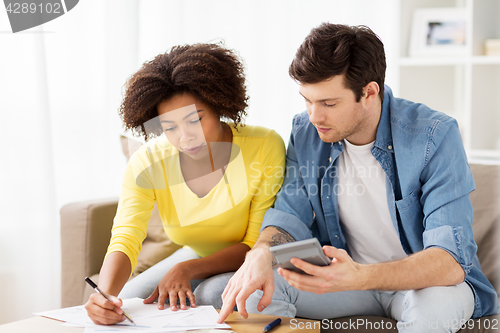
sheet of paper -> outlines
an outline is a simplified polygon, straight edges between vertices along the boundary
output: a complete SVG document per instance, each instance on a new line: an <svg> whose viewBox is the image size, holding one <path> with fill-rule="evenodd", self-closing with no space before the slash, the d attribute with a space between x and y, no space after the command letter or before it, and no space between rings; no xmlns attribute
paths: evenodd
<svg viewBox="0 0 500 333"><path fill-rule="evenodd" d="M151 333L164 332L176 332L190 330L226 328L231 328L226 324L217 324L218 312L211 306L199 306L201 307L191 308L187 310L181 310L175 311L163 310L163 315L159 316L138 318L133 318L137 326L124 322L120 325L105 326L95 325L92 327L87 327L84 332L87 333L101 332L99 333L110 332L138 332L138 331Z"/></svg>
<svg viewBox="0 0 500 333"><path fill-rule="evenodd" d="M182 311L173 311L168 308L164 310L157 310L157 304L143 304L143 300L139 298L124 299L122 308L137 324L137 320L142 323L143 318L152 318L158 316L166 316L170 314L175 314ZM34 314L63 321L70 324L82 327L93 327L95 325L88 316L84 306L77 306L38 313ZM127 320L119 325L134 325ZM189 312L196 311L197 307L189 310L184 310Z"/></svg>
<svg viewBox="0 0 500 333"><path fill-rule="evenodd" d="M169 308L162 310L158 310L157 304L143 304L142 299L138 298L124 299L122 309L133 319L136 325L127 320L119 324L107 326L99 325L95 325L88 316L83 306L79 306L37 313L34 314L63 321L64 325L68 325L86 327L85 333L96 332L150 332L148 333L183 331L197 329L204 329L231 328L226 324L217 324L218 312L211 306L201 306L184 310L173 311Z"/></svg>
<svg viewBox="0 0 500 333"><path fill-rule="evenodd" d="M88 316L83 306L76 306L72 307L43 312L38 313L34 313L34 314L58 320L67 322L71 324L74 324L81 327L91 326L95 325Z"/></svg>
<svg viewBox="0 0 500 333"><path fill-rule="evenodd" d="M134 325L128 321L123 322L115 325L105 326L99 325L87 326L85 331L86 333L93 332L135 332L139 331L144 332L155 332L164 326L176 323L182 322L183 318L194 315L203 311L203 308L190 308L186 310L171 311L170 309L158 310L155 308L155 314L150 317L145 316L141 317L137 317L130 316L134 321L136 325ZM160 311L160 315L156 314Z"/></svg>
<svg viewBox="0 0 500 333"><path fill-rule="evenodd" d="M167 332L197 329L210 328L230 328L230 326L226 324L217 324L217 320L219 315L217 311L211 306L203 306L201 311L199 312L184 318L183 319L164 326L162 328L163 331Z"/></svg>

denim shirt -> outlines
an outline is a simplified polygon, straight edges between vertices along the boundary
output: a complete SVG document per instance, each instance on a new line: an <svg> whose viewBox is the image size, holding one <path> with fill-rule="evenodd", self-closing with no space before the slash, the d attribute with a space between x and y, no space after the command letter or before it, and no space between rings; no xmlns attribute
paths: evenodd
<svg viewBox="0 0 500 333"><path fill-rule="evenodd" d="M475 187L457 123L453 118L422 105L394 97L390 88L386 85L381 116L371 153L380 164L386 175L387 198L392 221L399 236L402 247L408 255L431 247L438 247L450 253L462 267L465 273L465 280L471 287L475 295L475 306L473 318L496 313L498 301L496 291L481 271L476 253L477 249L472 230L473 210L470 199L470 193ZM283 185L277 196L274 208L268 209L261 229L271 226L282 228L297 240L316 237L322 245L329 245L349 251L339 220L337 190L337 158L343 150L342 142L326 143L321 140L316 129L310 122L306 111L295 116L287 152L286 173Z"/></svg>

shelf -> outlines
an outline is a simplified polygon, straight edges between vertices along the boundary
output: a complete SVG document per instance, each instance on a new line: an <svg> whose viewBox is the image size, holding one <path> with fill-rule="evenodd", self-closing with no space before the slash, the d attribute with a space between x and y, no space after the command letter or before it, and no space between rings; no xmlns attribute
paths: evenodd
<svg viewBox="0 0 500 333"><path fill-rule="evenodd" d="M500 165L500 151L492 150L470 150L472 151L467 151L467 155L469 162L469 163L482 164L491 164Z"/></svg>
<svg viewBox="0 0 500 333"><path fill-rule="evenodd" d="M494 65L499 64L500 66L500 56L476 56L472 57L472 64L477 65Z"/></svg>
<svg viewBox="0 0 500 333"><path fill-rule="evenodd" d="M500 65L500 56L474 56L472 57L439 57L441 58L433 57L426 58L408 57L404 57L399 59L399 65L403 67L433 66L460 65L464 65L470 63L474 65Z"/></svg>
<svg viewBox="0 0 500 333"><path fill-rule="evenodd" d="M403 67L427 66L460 65L466 64L469 58L465 57L452 57L454 58L446 57L438 57L440 58L434 57L424 58L408 57L404 57L399 59L399 65Z"/></svg>
<svg viewBox="0 0 500 333"><path fill-rule="evenodd" d="M425 104L431 108L445 113L453 117L458 121L464 142L464 146L469 156L478 159L500 162L500 96L497 91L500 86L500 55L485 55L485 39L500 39L500 0L399 0L400 22L399 57L397 57L398 75L398 86L396 90L399 97ZM467 20L466 31L467 46L465 53L456 53L415 57L408 54L413 18L416 10L422 8L441 8L461 8L466 11Z"/></svg>

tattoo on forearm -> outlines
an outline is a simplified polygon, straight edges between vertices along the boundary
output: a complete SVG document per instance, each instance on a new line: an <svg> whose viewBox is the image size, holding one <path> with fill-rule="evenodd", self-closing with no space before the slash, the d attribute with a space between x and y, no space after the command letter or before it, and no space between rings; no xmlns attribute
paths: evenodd
<svg viewBox="0 0 500 333"><path fill-rule="evenodd" d="M295 241L295 239L287 232L281 228L277 227L273 227L277 229L278 233L274 234L272 237L270 243L269 241L270 246L273 246ZM276 261L273 257L272 266L274 266L278 263Z"/></svg>
<svg viewBox="0 0 500 333"><path fill-rule="evenodd" d="M273 246L282 244L295 241L295 239L287 232L281 228L279 227L275 227L278 231L278 233L274 234L270 243L269 242L270 246Z"/></svg>

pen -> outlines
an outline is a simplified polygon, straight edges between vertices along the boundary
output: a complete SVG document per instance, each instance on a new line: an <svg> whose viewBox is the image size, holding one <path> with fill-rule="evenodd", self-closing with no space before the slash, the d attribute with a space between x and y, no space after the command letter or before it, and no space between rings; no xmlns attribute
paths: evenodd
<svg viewBox="0 0 500 333"><path fill-rule="evenodd" d="M112 302L109 297L108 295L101 291L98 287L89 277L85 277L85 281L97 292L103 296L104 298ZM123 311L123 315L131 322L135 325L134 321L124 312Z"/></svg>
<svg viewBox="0 0 500 333"><path fill-rule="evenodd" d="M263 333L264 333L268 332L281 323L281 319L279 318L273 321L269 324L265 326L262 330Z"/></svg>

